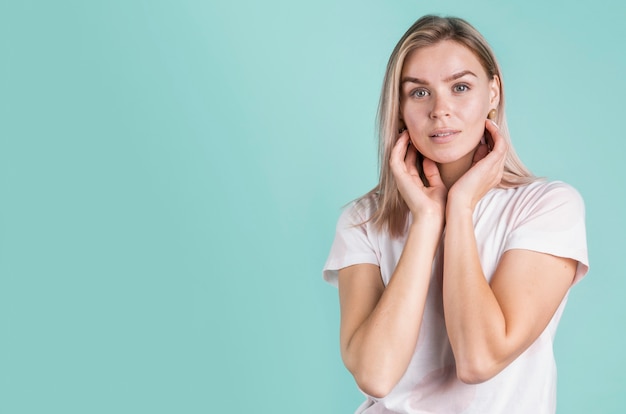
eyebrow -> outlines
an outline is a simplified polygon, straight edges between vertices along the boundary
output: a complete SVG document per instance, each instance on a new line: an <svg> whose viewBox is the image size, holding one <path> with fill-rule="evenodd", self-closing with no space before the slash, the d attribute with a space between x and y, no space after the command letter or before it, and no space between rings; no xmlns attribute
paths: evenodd
<svg viewBox="0 0 626 414"><path fill-rule="evenodd" d="M444 82L449 82L463 77L469 75L473 76L477 78L476 74L469 70L463 70L465 71L458 72L444 79ZM427 81L412 77L406 77L402 78L401 83L402 84L409 82L412 83L428 85Z"/></svg>

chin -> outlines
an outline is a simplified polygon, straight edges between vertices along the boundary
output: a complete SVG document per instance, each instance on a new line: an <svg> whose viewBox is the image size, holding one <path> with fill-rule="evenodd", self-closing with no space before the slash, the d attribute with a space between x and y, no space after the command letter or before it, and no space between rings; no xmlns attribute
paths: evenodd
<svg viewBox="0 0 626 414"><path fill-rule="evenodd" d="M461 154L455 153L447 153L445 154L433 154L432 160L439 164L445 164L454 163L464 158L470 154L466 153Z"/></svg>
<svg viewBox="0 0 626 414"><path fill-rule="evenodd" d="M453 152L434 154L429 158L439 165L452 164L465 161L465 160L473 158L474 148L473 148L468 152L461 152L463 153Z"/></svg>

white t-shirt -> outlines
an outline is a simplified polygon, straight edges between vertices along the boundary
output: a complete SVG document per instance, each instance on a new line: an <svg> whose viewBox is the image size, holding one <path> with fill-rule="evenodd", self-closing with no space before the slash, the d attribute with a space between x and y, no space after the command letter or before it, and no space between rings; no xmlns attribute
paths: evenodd
<svg viewBox="0 0 626 414"><path fill-rule="evenodd" d="M468 414L553 414L556 410L556 369L553 353L553 340L567 297L563 301L546 328L534 343L505 369L491 379L481 384L469 385L457 380L455 362L444 324L442 292L442 257L440 248L436 255L422 323L415 351L406 373L386 397L379 399L366 395L367 399L355 413ZM476 206L473 217L479 256L486 277L489 281L503 253L511 249L525 249L578 260L574 284L588 272L584 208L583 200L574 188L564 183L538 181L527 185L510 189L491 189ZM323 274L325 280L336 286L338 270L354 264L369 263L379 266L384 284L388 284L401 254L407 235L393 240L386 232L378 232L370 222L363 224L373 213L372 202L353 202L339 217L335 238Z"/></svg>

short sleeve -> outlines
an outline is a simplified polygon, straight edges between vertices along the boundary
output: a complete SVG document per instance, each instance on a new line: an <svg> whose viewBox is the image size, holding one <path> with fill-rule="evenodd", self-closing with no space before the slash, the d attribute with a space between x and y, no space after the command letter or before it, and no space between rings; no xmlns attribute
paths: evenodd
<svg viewBox="0 0 626 414"><path fill-rule="evenodd" d="M506 241L504 250L517 249L531 250L549 254L560 257L570 258L578 261L577 269L573 283L577 282L587 273L589 268L586 235L584 202L581 196L573 187L561 182L552 182L543 187L538 193L531 195L524 201L523 212L511 233Z"/></svg>
<svg viewBox="0 0 626 414"><path fill-rule="evenodd" d="M338 282L338 270L352 265L366 263L379 265L379 258L368 234L368 229L369 225L364 221L368 220L360 213L359 202L354 202L346 207L340 216L337 223L335 237L327 260L323 270L323 278L333 286L337 286Z"/></svg>

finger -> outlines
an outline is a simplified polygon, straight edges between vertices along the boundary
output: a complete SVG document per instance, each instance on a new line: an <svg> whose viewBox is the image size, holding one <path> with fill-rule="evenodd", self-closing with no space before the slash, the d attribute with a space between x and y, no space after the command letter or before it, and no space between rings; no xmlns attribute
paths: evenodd
<svg viewBox="0 0 626 414"><path fill-rule="evenodd" d="M397 167L403 164L407 153L408 134L405 130L399 137L391 151L390 160L390 165L392 168Z"/></svg>
<svg viewBox="0 0 626 414"><path fill-rule="evenodd" d="M486 120L486 128L489 133L491 137L492 143L491 147L492 151L503 155L507 152L508 148L508 144L504 138L500 133L499 128L496 123L490 120Z"/></svg>
<svg viewBox="0 0 626 414"><path fill-rule="evenodd" d="M405 159L405 163L408 173L414 176L419 177L419 173L417 167L417 150L413 144L409 143Z"/></svg>
<svg viewBox="0 0 626 414"><path fill-rule="evenodd" d="M423 168L424 174L429 184L429 187L439 187L444 186L443 182L440 175L439 170L435 162L430 159L425 157L423 161Z"/></svg>
<svg viewBox="0 0 626 414"><path fill-rule="evenodd" d="M486 157L489 152L488 144L484 143L486 144L479 144L474 154L472 162L472 166L478 162L484 158Z"/></svg>

